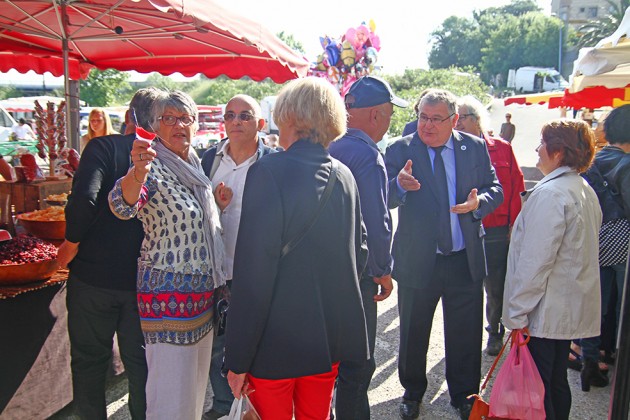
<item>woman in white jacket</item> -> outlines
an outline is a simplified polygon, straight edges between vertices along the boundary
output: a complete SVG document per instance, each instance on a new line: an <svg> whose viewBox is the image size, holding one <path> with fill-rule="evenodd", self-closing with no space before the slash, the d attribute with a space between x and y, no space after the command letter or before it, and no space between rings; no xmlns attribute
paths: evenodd
<svg viewBox="0 0 630 420"><path fill-rule="evenodd" d="M541 142L537 149L539 159L537 166L545 176L533 189L525 192L523 208L513 227L509 253L503 307L503 324L510 329L528 328L531 336L528 347L537 366L545 387L545 412L548 420L568 419L571 405L571 395L567 377L567 356L572 338L598 336L600 327L600 295L598 257L598 234L602 218L601 210L595 192L579 174L589 167L594 156L595 135L585 122L577 120L557 120L543 126Z"/></svg>

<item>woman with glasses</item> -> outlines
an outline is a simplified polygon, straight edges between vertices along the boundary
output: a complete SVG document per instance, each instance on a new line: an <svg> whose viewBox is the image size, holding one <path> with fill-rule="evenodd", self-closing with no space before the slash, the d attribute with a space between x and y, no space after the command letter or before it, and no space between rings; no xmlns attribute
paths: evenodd
<svg viewBox="0 0 630 420"><path fill-rule="evenodd" d="M600 335L600 292L598 254L599 236L602 214L595 192L579 174L585 171L594 159L595 134L585 122L577 120L558 120L543 125L541 142L537 149L539 159L537 166L545 176L534 188L525 193L523 207L513 226L509 252L503 307L502 323L511 330L528 328L530 336L528 347L540 374L545 388L544 402L546 418L550 420L565 420L569 418L571 403L571 393L567 378L567 369L570 340L577 337L590 337Z"/></svg>
<svg viewBox="0 0 630 420"><path fill-rule="evenodd" d="M174 91L155 100L151 112L151 125L158 137L153 141L137 137L131 151L132 167L126 175L117 181L109 196L110 206L114 214L123 219L138 217L143 223L144 237L138 262L137 289L138 306L142 329L145 337L148 374L146 389L148 419L165 418L197 420L201 418L209 370L213 335L211 331L216 287L226 284L223 265L224 248L218 208L213 196L211 183L202 170L200 161L190 144L197 128L197 108L192 98L183 92ZM228 193L218 204L222 209L228 204L231 197Z"/></svg>
<svg viewBox="0 0 630 420"><path fill-rule="evenodd" d="M331 84L320 78L309 77L293 81L283 88L275 104L274 118L279 128L280 144L286 151L264 156L250 167L245 183L242 210L235 254L231 303L227 320L225 361L229 384L236 399L247 393L262 419L283 420L328 419L339 361L365 361L368 357L367 334L358 280L366 262L367 252L356 184L349 169L329 155L327 147L346 132L346 111L341 97Z"/></svg>

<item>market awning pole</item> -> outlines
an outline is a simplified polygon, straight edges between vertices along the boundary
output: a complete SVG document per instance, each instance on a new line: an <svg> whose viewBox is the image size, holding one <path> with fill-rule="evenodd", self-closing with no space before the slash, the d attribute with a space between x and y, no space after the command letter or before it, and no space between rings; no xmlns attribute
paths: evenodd
<svg viewBox="0 0 630 420"><path fill-rule="evenodd" d="M628 285L630 257L627 263L623 291L619 293L622 297L622 302L617 341L617 353L611 392L609 414L608 418L611 420L627 420L630 403L630 377L628 373L630 369L630 289Z"/></svg>

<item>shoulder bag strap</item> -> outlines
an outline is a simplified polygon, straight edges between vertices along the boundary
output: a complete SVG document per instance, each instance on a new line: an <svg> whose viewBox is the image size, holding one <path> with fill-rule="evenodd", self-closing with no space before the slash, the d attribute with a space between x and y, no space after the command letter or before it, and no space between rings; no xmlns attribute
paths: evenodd
<svg viewBox="0 0 630 420"><path fill-rule="evenodd" d="M319 206L309 223L303 228L297 236L283 246L280 257L281 259L294 249L305 236L313 226L319 217L331 194L337 177L337 164L335 160L332 160L332 166L330 175L324 191L320 199Z"/></svg>
<svg viewBox="0 0 630 420"><path fill-rule="evenodd" d="M493 373L501 358L508 343L509 342L514 340L515 332L517 330L513 330L510 335L505 341L499 353L495 359L480 389L479 394L486 388L487 384L491 378Z"/></svg>

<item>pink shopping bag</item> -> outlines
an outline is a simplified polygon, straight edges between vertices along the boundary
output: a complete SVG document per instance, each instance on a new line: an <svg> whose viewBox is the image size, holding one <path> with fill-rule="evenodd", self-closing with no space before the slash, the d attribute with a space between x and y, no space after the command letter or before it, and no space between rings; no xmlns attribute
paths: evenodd
<svg viewBox="0 0 630 420"><path fill-rule="evenodd" d="M524 338L523 331L528 335L528 330L513 330L511 334L511 349L496 378L491 392L489 404L489 417L519 420L538 420L545 419L544 400L545 391L543 383L537 368L527 346L530 337Z"/></svg>

